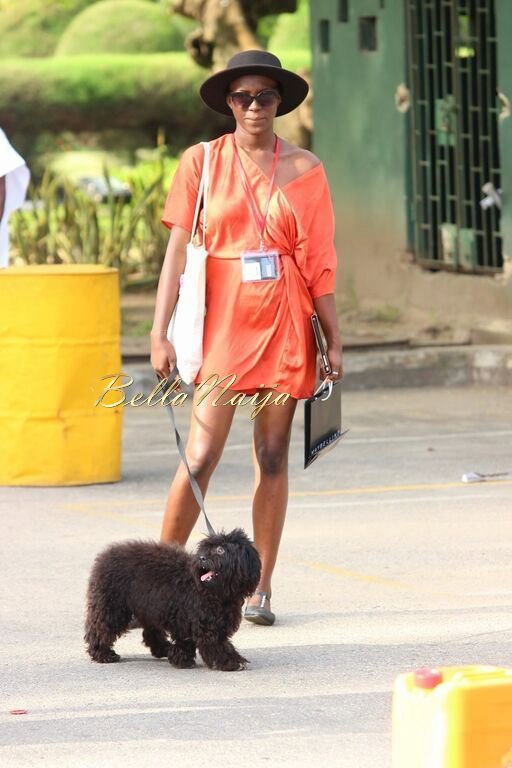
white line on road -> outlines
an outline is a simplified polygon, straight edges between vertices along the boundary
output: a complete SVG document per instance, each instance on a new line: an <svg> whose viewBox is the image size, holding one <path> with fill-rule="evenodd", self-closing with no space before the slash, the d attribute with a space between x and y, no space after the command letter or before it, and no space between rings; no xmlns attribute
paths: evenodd
<svg viewBox="0 0 512 768"><path fill-rule="evenodd" d="M327 501L323 499L315 502L303 502L291 500L288 507L289 514L296 510L304 510L313 509L317 510L332 509L342 509L362 507L390 505L398 506L402 505L434 503L461 501L468 503L474 502L480 505L483 500L502 501L510 504L510 496L498 496L490 494L482 494L477 497L471 497L462 494L449 496L422 496L406 498L397 497L374 499L349 500L344 497ZM247 506L229 506L229 501L219 504L212 504L207 502L209 512L218 512L224 510L234 513L243 513L248 511L250 504L249 498ZM162 509L134 512L130 512L130 517L139 518L146 518L161 517Z"/></svg>
<svg viewBox="0 0 512 768"><path fill-rule="evenodd" d="M360 438L351 438L349 434L345 437L351 444L362 443L378 443L401 442L433 442L439 440L462 439L479 439L483 437L499 437L512 436L512 430L496 430L489 431L450 433L429 433L422 435L400 436L392 436Z"/></svg>
<svg viewBox="0 0 512 768"><path fill-rule="evenodd" d="M480 439L484 437L503 437L512 436L512 430L498 430L492 431L450 433L431 433L424 435L412 435L373 437L353 437L349 435L344 439L352 445L361 444L422 442L431 443L441 440L461 439ZM124 460L128 460L142 456L155 456L159 455L168 456L178 455L178 450L171 448L167 448L144 450L131 450L128 444L124 449ZM252 443L245 442L226 446L223 451L236 451L242 449L252 449ZM291 445L295 447L302 444L302 440L294 440Z"/></svg>

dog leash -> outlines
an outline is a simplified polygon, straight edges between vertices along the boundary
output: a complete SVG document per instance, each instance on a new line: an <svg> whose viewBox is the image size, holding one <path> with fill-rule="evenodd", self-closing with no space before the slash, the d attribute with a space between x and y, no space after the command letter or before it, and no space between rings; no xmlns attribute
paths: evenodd
<svg viewBox="0 0 512 768"><path fill-rule="evenodd" d="M186 456L185 448L176 424L172 405L168 402L163 405L169 413L172 425L174 430L177 447L182 460L186 468L190 485L195 498L204 516L209 535L215 535L216 533L208 518L205 508L203 496L198 484L191 471ZM171 376L167 379L158 379L159 383L166 382L161 392L165 392L170 381Z"/></svg>

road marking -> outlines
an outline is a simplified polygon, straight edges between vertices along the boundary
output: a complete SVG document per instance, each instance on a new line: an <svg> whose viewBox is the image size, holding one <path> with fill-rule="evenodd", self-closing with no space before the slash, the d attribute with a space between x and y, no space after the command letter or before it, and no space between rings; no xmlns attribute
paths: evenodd
<svg viewBox="0 0 512 768"><path fill-rule="evenodd" d="M427 594L441 594L430 590L421 588L388 578L350 570L326 563L317 563L297 560L285 556L280 559L296 567L304 567L329 573L346 578L362 581L394 589L410 592L419 592ZM148 519L112 512L97 510L88 505L74 505L75 509L89 516L111 520L118 523L129 524L141 528L148 529L155 533L154 527ZM190 538L190 543L195 543L203 536L197 530ZM443 596L448 596L443 592Z"/></svg>
<svg viewBox="0 0 512 768"><path fill-rule="evenodd" d="M494 431L469 432L451 433L428 433L424 435L369 437L351 437L349 432L344 440L351 442L350 444L398 443L413 442L426 442L431 443L440 440L460 439L459 438L467 439L487 437L497 437L512 436L512 430L498 430Z"/></svg>
<svg viewBox="0 0 512 768"><path fill-rule="evenodd" d="M26 719L32 721L89 719L131 715L138 715L167 713L198 712L216 710L226 707L226 704L220 704L185 706L179 705L173 706L149 707L151 706L131 707L116 707L105 709L85 710L81 711L73 710L68 711L62 710L29 711Z"/></svg>
<svg viewBox="0 0 512 768"><path fill-rule="evenodd" d="M296 567L307 568L353 580L360 581L402 591L460 599L460 597L454 593L441 592L418 585L410 584L378 575L355 571L327 563L319 562L301 561L285 556L280 559ZM92 503L63 504L62 507L79 511L88 516L112 520L117 523L128 524L151 531L154 537L156 527L151 523L150 516L146 515L145 520L142 514L138 515L128 515L121 512L108 511L100 508L104 505ZM190 538L190 543L194 544L205 534L197 529ZM161 511L157 514L160 518Z"/></svg>
<svg viewBox="0 0 512 768"><path fill-rule="evenodd" d="M356 437L350 433L345 438L351 445L362 444L383 444L394 443L423 442L431 444L439 440L464 439L480 439L486 437L503 437L512 436L512 430L486 430L488 431L449 433L430 433L423 435L397 436L367 437ZM164 447L160 449L134 450L125 449L123 460L133 460L141 456L175 456L179 455L176 449ZM245 442L236 444L227 444L223 451L234 451L252 448L252 443ZM290 441L292 447L302 446L302 438Z"/></svg>
<svg viewBox="0 0 512 768"><path fill-rule="evenodd" d="M443 483L429 483L366 487L343 489L318 490L312 491L297 491L289 493L289 498L317 497L334 496L361 495L368 495L382 493L405 492L421 490L440 490L454 488L464 488L469 490L470 487L481 486L499 485L506 486L512 485L512 480L496 480L483 483L469 484L458 481ZM252 495L246 494L234 495L220 495L208 497L210 501L223 501L252 499Z"/></svg>
<svg viewBox="0 0 512 768"><path fill-rule="evenodd" d="M109 512L102 509L96 509L94 504L90 504L61 505L64 507L73 511L77 511L96 518L111 520L115 522L121 522L151 530L155 535L155 525L150 523L148 519L144 520L143 516L133 516L124 514L121 512Z"/></svg>
<svg viewBox="0 0 512 768"><path fill-rule="evenodd" d="M170 457L179 456L179 451L174 448L163 448L161 449L153 449L137 451L125 451L123 457L123 461L137 460L142 456L166 456ZM248 443L241 444L226 445L222 451L237 451L241 449L252 449L252 444Z"/></svg>
<svg viewBox="0 0 512 768"><path fill-rule="evenodd" d="M499 501L510 503L510 498L506 496L498 496L490 494L471 496L465 495L427 496L416 496L404 498L395 498L352 500L327 500L322 502L321 510L331 509L344 510L355 508L388 505L396 506L422 504L431 504L460 501L479 503L486 500ZM207 508L215 513L227 510L230 514L247 513L250 509L249 505L226 507L225 503L221 505L209 504ZM310 509L319 510L319 502L303 502L299 501L288 506L289 513ZM161 503L158 509L152 510L142 510L137 513L132 514L132 518L151 518L160 517L163 513L163 507Z"/></svg>
<svg viewBox="0 0 512 768"><path fill-rule="evenodd" d="M434 596L444 599L454 599L459 603L461 598L460 594L445 590L433 589L428 586L424 586L420 584L409 583L373 574L355 571L326 563L320 562L297 561L289 557L283 557L282 560L289 563L290 565L303 567L335 575L344 578L376 585L395 590L427 596Z"/></svg>
<svg viewBox="0 0 512 768"><path fill-rule="evenodd" d="M381 486L340 489L305 491L296 491L289 494L290 499L340 496L385 494L397 492L398 493L416 491L434 491L454 488L465 489L468 494L473 491L491 487L508 487L512 485L512 480L501 480L497 479L479 483L466 484L460 481L441 483L427 483ZM150 504L163 505L163 495L159 497L141 498L137 500L120 498L114 499L63 503L60 508L71 509L81 509L85 507L140 506ZM224 495L208 495L208 502L238 501L252 500L252 494L228 494ZM459 498L467 498L466 494Z"/></svg>
<svg viewBox="0 0 512 768"><path fill-rule="evenodd" d="M441 490L453 488L465 488L469 490L469 486L482 485L480 484L469 484L458 481L443 483L427 483L381 486L346 489L317 491L309 492L294 492L290 493L290 497L318 496L347 495L361 495L398 492L405 492L421 490ZM502 481L496 480L494 481L487 481L484 485L512 485L512 480L508 480Z"/></svg>
<svg viewBox="0 0 512 768"><path fill-rule="evenodd" d="M400 581L370 574L351 570L321 562L317 563L304 561L297 561L291 558L286 558L287 561L295 566L305 567L347 578L385 586L395 589L410 591L416 591L416 589L410 585Z"/></svg>

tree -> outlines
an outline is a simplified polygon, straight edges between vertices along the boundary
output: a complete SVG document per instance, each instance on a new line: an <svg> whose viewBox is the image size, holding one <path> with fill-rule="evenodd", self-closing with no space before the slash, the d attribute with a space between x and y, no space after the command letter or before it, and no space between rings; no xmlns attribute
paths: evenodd
<svg viewBox="0 0 512 768"><path fill-rule="evenodd" d="M297 11L297 0L236 0L221 2L217 0L171 0L171 5L174 11L200 22L201 28L191 33L186 42L187 50L195 61L202 66L216 70L223 69L230 57L240 50L258 49L263 47L255 34L260 17L286 12L291 13Z"/></svg>

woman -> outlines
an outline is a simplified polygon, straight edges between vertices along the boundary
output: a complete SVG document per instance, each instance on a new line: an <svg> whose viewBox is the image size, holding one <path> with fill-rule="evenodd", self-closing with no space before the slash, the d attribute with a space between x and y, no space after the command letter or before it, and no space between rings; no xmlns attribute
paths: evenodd
<svg viewBox="0 0 512 768"><path fill-rule="evenodd" d="M269 626L276 620L270 605L271 581L286 513L288 493L288 453L292 421L298 399L312 396L316 374L316 349L310 321L311 312L317 311L327 342L333 381L341 377L342 346L336 318L334 295L336 259L333 243L333 212L323 166L313 154L277 138L273 129L273 119L296 108L307 95L308 85L301 77L282 68L279 59L266 51L246 51L234 55L224 70L213 75L201 86L201 98L215 111L235 116L236 130L211 142L210 179L206 227L206 305L203 364L195 383L214 377L236 376L220 403L229 401L237 392L253 393L288 393L285 402L261 408L254 420L253 449L255 484L253 503L254 541L263 562L259 587L246 606L245 619ZM179 278L184 269L186 245L189 240L204 154L200 143L185 151L172 183L162 221L172 230L159 282L151 340L151 363L158 376L167 377L175 365L176 353L167 339L167 328L177 297ZM203 493L222 454L234 414L234 406L219 407L196 388L186 457ZM185 543L199 515L185 469L181 463L170 489L160 539ZM262 268L269 279L260 280Z"/></svg>

